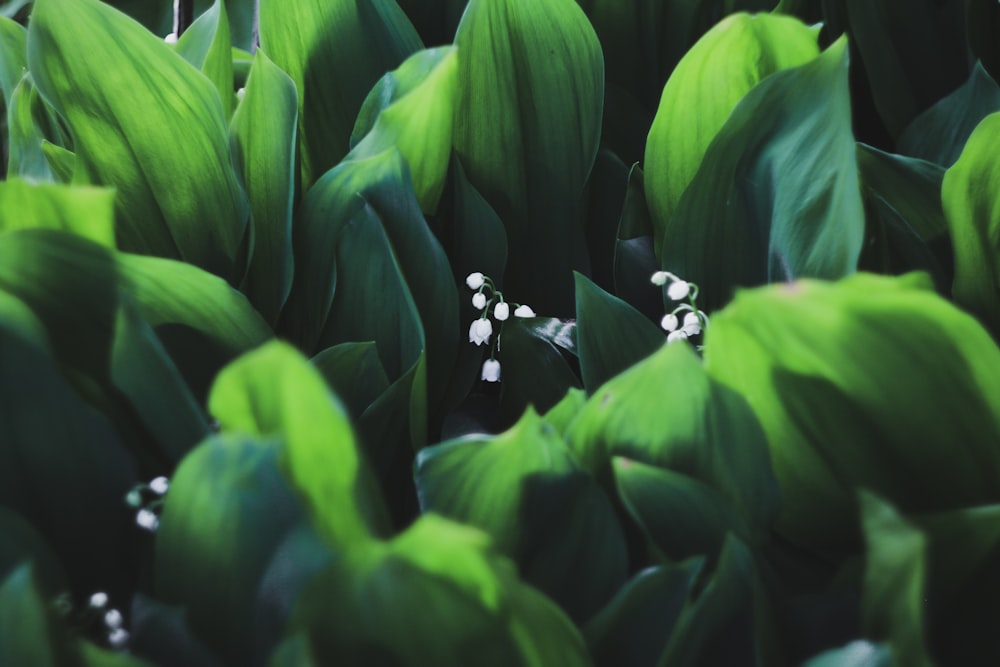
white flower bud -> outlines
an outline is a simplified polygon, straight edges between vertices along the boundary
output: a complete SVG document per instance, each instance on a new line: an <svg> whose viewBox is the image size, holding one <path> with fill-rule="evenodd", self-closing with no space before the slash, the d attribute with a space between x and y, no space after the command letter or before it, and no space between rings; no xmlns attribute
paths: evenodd
<svg viewBox="0 0 1000 667"><path fill-rule="evenodd" d="M178 43L178 35L172 32L164 37L164 41L168 44L172 45Z"/></svg>
<svg viewBox="0 0 1000 667"><path fill-rule="evenodd" d="M480 272L475 272L468 275L466 279L466 284L470 289L477 290L485 283L485 276Z"/></svg>
<svg viewBox="0 0 1000 667"><path fill-rule="evenodd" d="M527 318L535 317L537 315L530 306L522 304L515 309L514 314L516 317Z"/></svg>
<svg viewBox="0 0 1000 667"><path fill-rule="evenodd" d="M489 319L477 319L471 324L469 332L469 341L477 345L481 345L488 342L492 332L492 324Z"/></svg>
<svg viewBox="0 0 1000 667"><path fill-rule="evenodd" d="M494 313L494 317L499 321L506 321L509 317L509 304L505 302L500 302L495 306Z"/></svg>
<svg viewBox="0 0 1000 667"><path fill-rule="evenodd" d="M678 319L675 314L669 313L664 316L661 321L660 326L666 331L671 332L675 331L678 327Z"/></svg>
<svg viewBox="0 0 1000 667"><path fill-rule="evenodd" d="M652 275L651 279L651 283L658 286L662 286L666 284L670 274L664 271L657 271Z"/></svg>
<svg viewBox="0 0 1000 667"><path fill-rule="evenodd" d="M122 614L116 609L110 609L105 613L104 618L105 624L111 629L115 629L121 627L123 620Z"/></svg>
<svg viewBox="0 0 1000 667"><path fill-rule="evenodd" d="M689 337L701 333L701 322L699 317L695 312L690 312L685 315L683 322L683 330Z"/></svg>
<svg viewBox="0 0 1000 667"><path fill-rule="evenodd" d="M481 379L488 382L499 382L501 373L500 364L496 359L489 359L484 362L482 369Z"/></svg>
<svg viewBox="0 0 1000 667"><path fill-rule="evenodd" d="M155 513L147 509L141 509L136 516L136 521L137 525L146 530L153 532L157 530L159 523L159 519Z"/></svg>
<svg viewBox="0 0 1000 667"><path fill-rule="evenodd" d="M687 297L691 290L690 285L688 282L681 280L675 280L668 288L667 293L669 298L676 301L681 300Z"/></svg>
<svg viewBox="0 0 1000 667"><path fill-rule="evenodd" d="M481 293L475 293L472 298L472 303L475 308L481 310L485 308L487 301L486 296Z"/></svg>
<svg viewBox="0 0 1000 667"><path fill-rule="evenodd" d="M238 101L242 101L244 99L245 95L245 87L241 87L237 89L236 94Z"/></svg>
<svg viewBox="0 0 1000 667"><path fill-rule="evenodd" d="M160 476L153 479L149 484L150 490L159 495L165 494L169 488L169 481L165 476Z"/></svg>
<svg viewBox="0 0 1000 667"><path fill-rule="evenodd" d="M679 341L687 340L688 336L683 329L682 329L671 332L667 338L668 345L669 344Z"/></svg>
<svg viewBox="0 0 1000 667"><path fill-rule="evenodd" d="M95 592L90 596L89 600L88 605L93 608L100 608L105 606L108 602L108 597L107 593L103 592Z"/></svg>
<svg viewBox="0 0 1000 667"><path fill-rule="evenodd" d="M118 627L108 634L108 642L112 648L119 649L124 648L129 639L129 633L125 629Z"/></svg>

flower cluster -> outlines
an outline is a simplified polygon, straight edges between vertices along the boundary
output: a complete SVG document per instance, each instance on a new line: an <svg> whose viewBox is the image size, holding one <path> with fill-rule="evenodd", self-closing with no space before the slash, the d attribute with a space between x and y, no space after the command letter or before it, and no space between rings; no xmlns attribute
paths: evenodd
<svg viewBox="0 0 1000 667"><path fill-rule="evenodd" d="M668 332L668 344L683 340L688 340L700 334L709 327L709 319L707 314L698 309L696 301L698 293L698 286L682 279L672 273L664 271L656 271L651 278L651 282L655 285L666 288L667 297L673 301L688 301L680 304L662 318L661 327Z"/></svg>
<svg viewBox="0 0 1000 667"><path fill-rule="evenodd" d="M500 341L504 323L511 315L511 304L505 300L502 292L497 290L493 280L479 271L467 275L466 282L468 288L475 291L472 298L472 305L481 312L481 316L472 322L469 329L469 342L478 345L490 345L490 356L482 366L481 379L490 382L499 382L501 373L500 364L495 358L500 349ZM514 303L513 316L526 318L535 317L535 313L529 306ZM495 348L489 341L494 332L494 324L490 314L500 324L495 340Z"/></svg>
<svg viewBox="0 0 1000 667"><path fill-rule="evenodd" d="M53 601L54 610L64 618L67 622L83 631L87 635L98 638L113 650L125 650L131 634L124 628L124 616L118 609L109 606L109 594L100 590L90 596L86 607L81 610L74 609L72 597L67 591L59 595Z"/></svg>
<svg viewBox="0 0 1000 667"><path fill-rule="evenodd" d="M163 497L169 489L169 480L165 477L161 476L153 479L147 484L140 484L130 490L126 497L126 503L132 508L137 510L135 521L138 526L150 532L155 532L159 525L159 514L164 501Z"/></svg>

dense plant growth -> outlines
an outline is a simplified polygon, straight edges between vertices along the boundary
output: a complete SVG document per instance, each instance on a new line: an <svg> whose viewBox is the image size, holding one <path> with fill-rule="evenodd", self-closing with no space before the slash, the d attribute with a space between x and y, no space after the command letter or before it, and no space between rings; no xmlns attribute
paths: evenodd
<svg viewBox="0 0 1000 667"><path fill-rule="evenodd" d="M2 5L0 51L5 179L0 184L0 665L47 666L567 665L897 667L1000 664L1000 8L993 0L240 0L195 3L197 19L177 36L170 1L25 0Z"/></svg>

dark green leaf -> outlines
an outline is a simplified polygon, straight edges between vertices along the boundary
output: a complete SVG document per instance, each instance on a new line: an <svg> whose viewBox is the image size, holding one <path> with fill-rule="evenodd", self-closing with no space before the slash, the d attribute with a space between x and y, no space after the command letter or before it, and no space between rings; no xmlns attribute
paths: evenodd
<svg viewBox="0 0 1000 667"><path fill-rule="evenodd" d="M240 256L248 215L246 200L231 166L223 111L216 88L165 44L129 18L98 0L36 0L29 29L28 60L37 87L70 127L80 175L92 182L117 187L118 239L122 249L182 259L233 281L245 260Z"/></svg>
<svg viewBox="0 0 1000 667"><path fill-rule="evenodd" d="M941 203L941 186L944 175L944 168L925 160L887 153L861 143L857 145L857 158L862 186L873 194L881 198L898 213L919 238L926 242L932 242L948 234L948 229Z"/></svg>
<svg viewBox="0 0 1000 667"><path fill-rule="evenodd" d="M457 112L455 118L455 147L472 183L496 211L506 227L510 254L504 288L517 301L531 304L535 311L565 317L572 312L572 269L586 272L589 261L578 202L597 153L601 126L604 69L600 43L584 13L573 0L534 2L527 0L471 0L454 39L459 55Z"/></svg>
<svg viewBox="0 0 1000 667"><path fill-rule="evenodd" d="M0 581L2 581L20 565L30 561L39 588L50 598L69 589L65 572L50 548L29 521L19 514L6 507L0 506L0 533L5 537L0 543Z"/></svg>
<svg viewBox="0 0 1000 667"><path fill-rule="evenodd" d="M348 342L333 346L324 350L312 358L312 362L317 368L338 397L342 400L352 417L356 419L382 394L389 388L389 381L379 359L375 343L371 342Z"/></svg>
<svg viewBox="0 0 1000 667"><path fill-rule="evenodd" d="M224 1L214 0L212 6L190 25L177 42L176 49L181 56L204 74L215 86L219 94L224 116L227 120L231 116L235 105L235 98L233 86L233 69L229 22Z"/></svg>
<svg viewBox="0 0 1000 667"><path fill-rule="evenodd" d="M422 449L415 462L415 475L422 512L435 512L490 533L498 550L516 561L521 577L554 600L577 622L590 618L625 581L627 562L624 537L611 504L592 476L581 468L557 431L530 408L513 428L493 438L465 438Z"/></svg>
<svg viewBox="0 0 1000 667"><path fill-rule="evenodd" d="M666 227L661 252L661 267L699 285L702 308L715 309L729 300L735 287L787 280L802 276L836 279L855 271L863 240L864 219L851 126L846 40L841 39L810 63L772 75L756 87L738 104L709 148L698 171ZM650 192L650 170L646 169L646 192Z"/></svg>
<svg viewBox="0 0 1000 667"><path fill-rule="evenodd" d="M652 225L644 191L644 175L640 165L634 164L629 173L626 195L619 223L614 259L615 289L616 294L648 317L654 319L664 313L661 291L651 287L650 278L659 266L653 246Z"/></svg>
<svg viewBox="0 0 1000 667"><path fill-rule="evenodd" d="M501 411L507 421L514 422L528 405L533 405L537 411L544 413L559 402L571 388L581 388L580 381L567 360L565 354L576 355L575 324L552 318L527 318L513 317L504 323L503 332L500 342L501 382Z"/></svg>
<svg viewBox="0 0 1000 667"><path fill-rule="evenodd" d="M422 48L419 37L394 0L380 0L358 3L353 0L307 0L291 3L281 0L260 0L260 45L271 59L292 78L298 91L299 109L299 143L301 155L302 187L306 189L347 154L352 129L357 115L368 92L384 73L399 66L407 56Z"/></svg>
<svg viewBox="0 0 1000 667"><path fill-rule="evenodd" d="M47 603L36 585L31 567L26 564L0 580L0 664L13 666L30 665L34 667L59 667L67 663L72 655L68 636L62 628L55 627L55 621Z"/></svg>

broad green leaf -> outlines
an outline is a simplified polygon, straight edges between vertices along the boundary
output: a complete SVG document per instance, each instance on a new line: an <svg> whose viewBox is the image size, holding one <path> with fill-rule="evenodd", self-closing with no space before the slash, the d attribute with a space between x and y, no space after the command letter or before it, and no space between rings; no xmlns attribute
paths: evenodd
<svg viewBox="0 0 1000 667"><path fill-rule="evenodd" d="M299 144L301 156L301 183L305 190L347 154L352 128L367 94L384 73L399 66L406 57L422 48L420 38L394 0L377 0L359 3L354 0L303 0L292 3L282 0L260 0L260 45L271 59L292 78L298 91L299 109Z"/></svg>
<svg viewBox="0 0 1000 667"><path fill-rule="evenodd" d="M569 390L559 402L542 415L546 423L552 426L560 435L565 435L568 428L586 402L586 395L584 390L574 388Z"/></svg>
<svg viewBox="0 0 1000 667"><path fill-rule="evenodd" d="M416 52L397 69L385 75L368 95L361 109L351 137L351 150L346 159L362 159L374 156L394 146L402 153L410 168L414 189L423 212L429 214L436 212L446 179L451 152L458 58L457 47L447 46Z"/></svg>
<svg viewBox="0 0 1000 667"><path fill-rule="evenodd" d="M513 317L504 323L501 343L501 412L504 422L511 423L518 419L528 405L533 405L537 412L544 413L558 403L571 389L581 388L581 384L568 359L576 355L575 326L573 322L552 318L527 318Z"/></svg>
<svg viewBox="0 0 1000 667"><path fill-rule="evenodd" d="M7 111L8 153L7 173L35 181L53 181L52 170L43 150L44 135L39 125L39 116L46 115L45 105L32 82L30 74L26 74L16 86L8 100Z"/></svg>
<svg viewBox="0 0 1000 667"><path fill-rule="evenodd" d="M977 63L968 80L959 88L940 100L909 123L901 134L897 143L899 152L940 165L944 168L951 167L958 159L965 145L976 126L989 114L1000 111L1000 88L981 65Z"/></svg>
<svg viewBox="0 0 1000 667"><path fill-rule="evenodd" d="M31 566L25 564L0 580L0 665L29 665L40 667L58 667L68 662L72 655L68 635L62 628L55 627L55 618L35 582Z"/></svg>
<svg viewBox="0 0 1000 667"><path fill-rule="evenodd" d="M11 96L14 89L22 79L27 70L27 36L26 29L11 18L4 16L0 16L0 92L6 105L10 105Z"/></svg>
<svg viewBox="0 0 1000 667"><path fill-rule="evenodd" d="M842 38L808 64L774 74L755 87L736 107L708 149L698 171L665 228L660 255L661 267L701 286L699 304L710 311L728 301L735 287L789 280L803 276L835 279L855 271L864 238L864 217L857 172L848 83L847 43ZM657 181L646 167L646 193L651 193Z"/></svg>
<svg viewBox="0 0 1000 667"><path fill-rule="evenodd" d="M209 411L221 424L223 431L265 438L279 438L285 443L279 462L292 485L302 498L318 529L340 550L387 533L385 509L366 462L358 450L348 416L317 370L299 353L285 343L271 342L235 361L220 373L209 396Z"/></svg>
<svg viewBox="0 0 1000 667"><path fill-rule="evenodd" d="M490 666L583 666L591 664L582 640L574 625L549 599L519 581L512 563L497 553L484 533L431 514L422 517L395 539L357 550L316 579L302 600L290 631L308 630L315 658L319 664L387 664L404 666L435 665L446 667L472 664Z"/></svg>
<svg viewBox="0 0 1000 667"><path fill-rule="evenodd" d="M231 664L246 664L252 661L254 645L248 638L255 626L255 598L265 571L282 539L302 517L293 493L278 467L283 452L280 444L263 433L260 440L235 433L242 430L224 422L224 428L234 433L213 437L186 456L173 475L157 533L156 550L155 589L160 600L185 606L192 627L207 645L220 653Z"/></svg>
<svg viewBox="0 0 1000 667"><path fill-rule="evenodd" d="M809 660L801 667L892 667L897 664L893 661L891 648L883 644L875 644L868 641L856 640L840 648L827 651Z"/></svg>
<svg viewBox="0 0 1000 667"><path fill-rule="evenodd" d="M581 372L584 385L591 394L608 380L658 350L664 344L664 335L657 327L638 311L624 301L605 292L578 272L575 276L576 283L577 322L576 333Z"/></svg>
<svg viewBox="0 0 1000 667"><path fill-rule="evenodd" d="M30 562L39 587L48 596L54 596L68 589L68 583L65 572L50 548L31 523L22 516L6 507L0 506L0 530L5 538L0 544L0 581L2 581L18 567L25 563Z"/></svg>
<svg viewBox="0 0 1000 667"><path fill-rule="evenodd" d="M213 83L219 94L224 116L227 120L231 116L235 105L233 82L232 50L229 23L224 0L214 0L212 6L197 18L180 37L176 46L177 52L202 73Z"/></svg>
<svg viewBox="0 0 1000 667"><path fill-rule="evenodd" d="M963 14L964 3L940 3L935 0L918 0L903 4L890 0L841 0L846 14L848 32L852 43L861 57L876 109L891 136L897 138L910 122L933 104L959 87L971 73Z"/></svg>
<svg viewBox="0 0 1000 667"><path fill-rule="evenodd" d="M629 172L627 189L619 224L614 259L615 293L652 320L663 316L664 308L661 290L654 288L650 283L650 278L659 268L653 245L652 225L644 191L644 175L640 165L634 164Z"/></svg>
<svg viewBox="0 0 1000 667"><path fill-rule="evenodd" d="M926 278L915 273L897 279L861 274L834 284L810 280L740 292L731 305L714 317L706 339L705 363L711 377L747 396L769 439L771 460L784 499L776 528L785 538L801 547L830 550L833 555L858 543L855 488L866 487L906 512L936 512L1000 499L1000 373L1000 351L988 334L975 320L929 290Z"/></svg>
<svg viewBox="0 0 1000 667"><path fill-rule="evenodd" d="M34 184L17 179L0 182L0 230L5 231L16 229L47 228L60 229L77 234L92 241L113 248L114 244L114 204L115 192L111 189L86 186L66 186L47 184Z"/></svg>
<svg viewBox="0 0 1000 667"><path fill-rule="evenodd" d="M718 555L727 533L732 532L744 539L749 535L745 522L730 502L711 486L686 475L615 456L612 461L617 491L626 508L652 542L671 562L678 562L693 556L704 555L713 560Z"/></svg>
<svg viewBox="0 0 1000 667"><path fill-rule="evenodd" d="M62 183L70 183L76 168L76 158L75 153L63 147L53 143L43 138L41 144L41 149L43 154L56 181Z"/></svg>
<svg viewBox="0 0 1000 667"><path fill-rule="evenodd" d="M567 439L573 450L588 469L600 476L610 475L611 457L619 456L689 476L714 488L746 517L749 524L766 531L778 508L778 493L768 458L767 444L760 426L743 398L708 377L698 358L687 344L662 346L658 352L599 387L568 428Z"/></svg>
<svg viewBox="0 0 1000 667"><path fill-rule="evenodd" d="M317 368L337 396L342 400L352 417L356 419L381 395L389 388L389 382L378 356L377 350L374 342L347 342L327 348L312 358L312 362Z"/></svg>
<svg viewBox="0 0 1000 667"><path fill-rule="evenodd" d="M246 199L232 170L226 136L225 118L216 88L161 40L124 15L98 0L36 0L28 36L28 60L37 87L70 127L80 173L91 182L117 188L117 237L123 250L182 259L233 281L246 259L240 256L248 215Z"/></svg>
<svg viewBox="0 0 1000 667"><path fill-rule="evenodd" d="M296 185L297 166L296 159L297 96L294 85L290 78L268 59L263 50L258 50L245 88L244 96L232 119L229 135L234 164L247 192L251 211L252 242L247 273L240 286L268 322L275 323L291 289L293 272L292 239L292 209L297 196Z"/></svg>
<svg viewBox="0 0 1000 667"><path fill-rule="evenodd" d="M947 235L948 228L941 202L941 187L945 171L943 167L928 161L884 152L860 142L857 147L858 168L862 186L897 211L919 238L926 242L933 242Z"/></svg>
<svg viewBox="0 0 1000 667"><path fill-rule="evenodd" d="M955 273L953 296L956 302L978 317L996 336L1000 334L1000 191L996 188L1000 180L1000 164L997 160L995 148L1000 137L1000 112L988 116L976 127L957 162L946 172L942 186L942 200L954 247Z"/></svg>
<svg viewBox="0 0 1000 667"><path fill-rule="evenodd" d="M572 311L572 269L587 273L588 259L579 200L598 151L602 113L604 69L600 43L585 15L573 0L470 0L455 37L458 54L458 92L453 143L471 182L494 208L506 227L510 253L504 287L517 301L529 303L538 312L567 317Z"/></svg>
<svg viewBox="0 0 1000 667"><path fill-rule="evenodd" d="M873 494L862 492L860 496L861 520L866 542L866 560L862 598L862 622L866 637L888 643L898 664L919 667L929 667L933 664L925 646L924 616L926 564L926 538L921 532L901 517L893 507Z"/></svg>
<svg viewBox="0 0 1000 667"><path fill-rule="evenodd" d="M582 469L557 432L530 407L516 425L499 436L458 439L420 450L415 465L415 478L422 512L434 512L490 533L498 550L516 562L522 578L557 602L575 621L590 619L625 581L627 558L624 537L612 505L591 475Z"/></svg>
<svg viewBox="0 0 1000 667"><path fill-rule="evenodd" d="M132 611L129 627L130 636L129 647L132 652L140 655L158 665L174 664L189 667L223 667L214 653L207 648L194 636L187 619L187 613L183 608L166 604L140 591L133 596Z"/></svg>
<svg viewBox="0 0 1000 667"><path fill-rule="evenodd" d="M654 242L658 252L671 227L671 220L684 192L695 177L710 145L742 98L763 79L776 72L801 65L815 58L819 53L816 31L794 18L780 15L739 13L727 17L706 33L680 60L666 84L647 140L644 162L647 198L654 225ZM768 116L760 115L758 122Z"/></svg>

